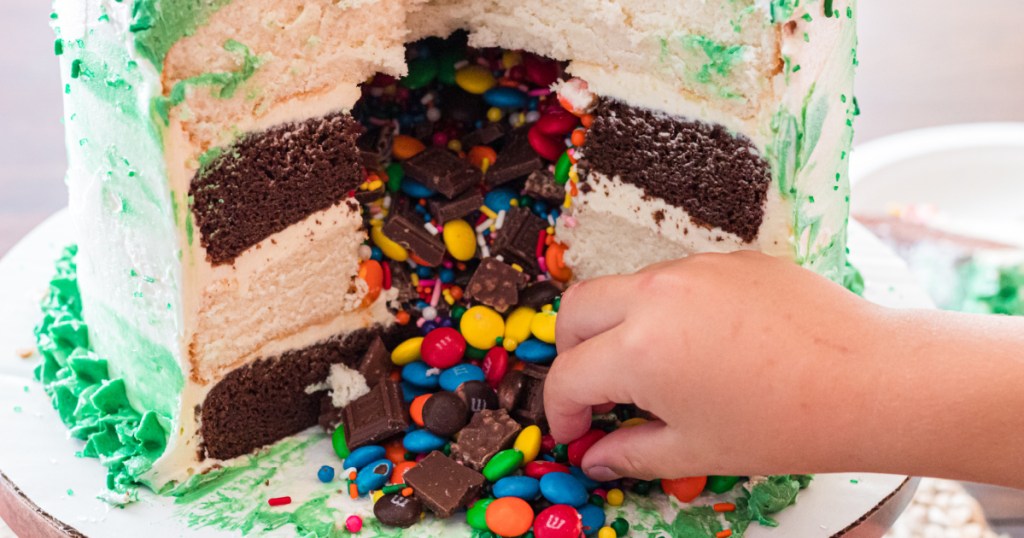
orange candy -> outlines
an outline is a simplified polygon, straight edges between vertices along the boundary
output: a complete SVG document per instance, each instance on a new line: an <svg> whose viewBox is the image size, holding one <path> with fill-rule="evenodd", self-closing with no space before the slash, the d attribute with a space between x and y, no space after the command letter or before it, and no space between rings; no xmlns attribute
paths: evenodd
<svg viewBox="0 0 1024 538"><path fill-rule="evenodd" d="M401 463L397 463L394 467L390 479L391 484L401 484L405 483L404 476L406 472L415 467L416 467L417 463L412 461L402 461Z"/></svg>
<svg viewBox="0 0 1024 538"><path fill-rule="evenodd" d="M423 427L424 423L422 414L424 405L431 395L432 394L424 394L416 397L412 402L410 406L410 415L412 419L418 426Z"/></svg>
<svg viewBox="0 0 1024 538"><path fill-rule="evenodd" d="M572 277L572 270L565 265L564 259L564 255L566 248L563 244L556 242L548 247L545 254L546 261L548 270L554 279L561 282L568 282Z"/></svg>
<svg viewBox="0 0 1024 538"><path fill-rule="evenodd" d="M392 155L396 160L405 160L410 158L425 150L425 145L417 139L407 135L398 135L393 138Z"/></svg>
<svg viewBox="0 0 1024 538"><path fill-rule="evenodd" d="M375 301L379 296L381 292L383 284L383 269L379 262L371 259L361 262L358 273L358 277L366 282L369 288L367 293L362 302L363 306L367 306Z"/></svg>
<svg viewBox="0 0 1024 538"><path fill-rule="evenodd" d="M397 466L398 465L406 462L405 457L406 450L400 440L395 440L384 445L386 452L385 457L390 461Z"/></svg>
<svg viewBox="0 0 1024 538"><path fill-rule="evenodd" d="M696 477L688 477L668 480L664 479L660 482L664 492L675 497L681 502L688 503L695 499L705 488L707 481L707 476L700 476Z"/></svg>
<svg viewBox="0 0 1024 538"><path fill-rule="evenodd" d="M468 152L468 158L471 164L482 171L485 171L484 161L486 161L488 167L494 164L497 158L497 154L494 149L487 146L475 146Z"/></svg>
<svg viewBox="0 0 1024 538"><path fill-rule="evenodd" d="M585 143L586 137L586 131L583 129L575 129L571 135L571 142L573 146L577 147L581 147Z"/></svg>
<svg viewBox="0 0 1024 538"><path fill-rule="evenodd" d="M586 114L580 117L582 126L586 128L590 128L593 124L594 118L592 114Z"/></svg>
<svg viewBox="0 0 1024 538"><path fill-rule="evenodd" d="M487 506L485 520L489 530L503 537L515 537L526 533L532 525L534 517L534 511L527 501L514 497L505 497L494 500Z"/></svg>
<svg viewBox="0 0 1024 538"><path fill-rule="evenodd" d="M409 313L405 311L400 311L395 314L395 320L397 324L402 326L407 325L411 321L411 317Z"/></svg>

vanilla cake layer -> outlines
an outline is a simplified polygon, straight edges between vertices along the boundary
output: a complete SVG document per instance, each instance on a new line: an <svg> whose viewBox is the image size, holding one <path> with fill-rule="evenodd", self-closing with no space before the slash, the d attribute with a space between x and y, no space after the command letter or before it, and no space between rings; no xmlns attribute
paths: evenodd
<svg viewBox="0 0 1024 538"><path fill-rule="evenodd" d="M80 280L97 351L110 359L113 372L126 380L132 404L166 417L169 448L144 477L155 486L183 479L310 424L312 395L295 388L326 374L329 364L350 363L371 334L388 331L387 295L364 307L357 273L365 230L346 193L362 179L354 176L356 155L348 114L361 94L357 85L376 73L403 75L405 42L466 28L472 45L518 48L568 62L568 72L587 81L603 105L620 102L629 116L648 114L636 132L667 124L720 130L716 139L753 162L741 203L711 216L703 200L677 199L671 195L693 180L688 165L714 169L730 160L719 152L701 162L673 161L672 142L653 140L638 151L661 155L662 181L682 181L655 195L642 167L625 168L601 161L599 148L584 146L576 172L581 182L558 232L579 277L632 270L654 261L701 251L756 249L791 259L838 280L844 263L847 208L846 154L852 138L854 26L846 11L854 4L813 1L798 7L784 1L578 2L570 13L546 2L376 0L281 2L265 0L211 0L200 3L57 0L57 26L63 49L71 208L80 229ZM232 416L231 400L263 392L304 410L268 424L260 398L244 401L257 410ZM311 377L283 376L311 360L319 364ZM728 190L719 201L735 201Z"/></svg>

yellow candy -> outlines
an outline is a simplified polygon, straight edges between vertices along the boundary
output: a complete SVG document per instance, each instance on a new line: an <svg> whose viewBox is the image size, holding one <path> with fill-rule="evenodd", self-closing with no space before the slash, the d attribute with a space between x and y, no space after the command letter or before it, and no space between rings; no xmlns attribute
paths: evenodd
<svg viewBox="0 0 1024 538"><path fill-rule="evenodd" d="M468 344L478 349L490 349L503 334L505 327L504 321L500 315L489 307L478 305L467 310L463 315L460 322L461 332Z"/></svg>
<svg viewBox="0 0 1024 538"><path fill-rule="evenodd" d="M501 120L503 116L501 109L494 107L487 110L486 115L488 121L492 122L497 122Z"/></svg>
<svg viewBox="0 0 1024 538"><path fill-rule="evenodd" d="M391 353L391 359L394 364L398 366L404 366L421 358L421 348L424 337L414 337L406 340L397 346Z"/></svg>
<svg viewBox="0 0 1024 538"><path fill-rule="evenodd" d="M496 82L494 77L490 70L482 66L476 65L467 65L457 70L455 74L455 81L458 86L469 93L480 95L495 86Z"/></svg>
<svg viewBox="0 0 1024 538"><path fill-rule="evenodd" d="M625 421L620 424L620 428L628 428L638 426L644 424L649 421L643 418L638 417L630 419Z"/></svg>
<svg viewBox="0 0 1024 538"><path fill-rule="evenodd" d="M409 257L408 251L401 245L385 236L382 230L384 224L381 223L372 225L370 234L373 242L382 252L385 257L398 262L405 262Z"/></svg>
<svg viewBox="0 0 1024 538"><path fill-rule="evenodd" d="M379 490L375 490L371 492L371 498L374 503L375 503L384 495L383 491Z"/></svg>
<svg viewBox="0 0 1024 538"><path fill-rule="evenodd" d="M615 530L611 527L606 526L600 529L597 534L597 538L616 538L617 534Z"/></svg>
<svg viewBox="0 0 1024 538"><path fill-rule="evenodd" d="M523 460L524 464L535 460L539 454L541 447L541 442L542 434L540 428L534 424L523 429L518 435L514 443L513 448L519 451L523 454Z"/></svg>
<svg viewBox="0 0 1024 538"><path fill-rule="evenodd" d="M505 342L513 341L517 344L524 341L530 337L531 333L531 323L536 311L530 307L522 306L512 311L506 319L504 337Z"/></svg>
<svg viewBox="0 0 1024 538"><path fill-rule="evenodd" d="M613 488L607 492L607 503L612 506L619 506L623 504L624 498L624 493L621 489L617 488Z"/></svg>
<svg viewBox="0 0 1024 538"><path fill-rule="evenodd" d="M546 309L545 311L539 312L532 316L530 328L533 335L538 339L544 342L551 344L555 344L555 330L557 313Z"/></svg>
<svg viewBox="0 0 1024 538"><path fill-rule="evenodd" d="M510 353L514 353L517 348L519 343L515 339L511 339L505 338L502 343L503 348Z"/></svg>
<svg viewBox="0 0 1024 538"><path fill-rule="evenodd" d="M476 252L477 245L475 233L472 227L465 220L457 219L445 223L442 232L444 243L452 257L460 261L467 261L473 258Z"/></svg>
<svg viewBox="0 0 1024 538"><path fill-rule="evenodd" d="M507 69L511 68L522 63L522 57L520 53L515 51L505 51L502 56L502 66Z"/></svg>

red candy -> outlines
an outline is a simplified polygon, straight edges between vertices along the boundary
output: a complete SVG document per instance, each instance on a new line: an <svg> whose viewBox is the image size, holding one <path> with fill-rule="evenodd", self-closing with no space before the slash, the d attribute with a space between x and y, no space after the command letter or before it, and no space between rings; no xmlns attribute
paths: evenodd
<svg viewBox="0 0 1024 538"><path fill-rule="evenodd" d="M564 473L569 473L569 467L559 463L540 460L536 460L525 464L523 471L525 475L532 478L539 479L546 474L559 472Z"/></svg>
<svg viewBox="0 0 1024 538"><path fill-rule="evenodd" d="M576 440L569 443L567 447L568 459L573 466L581 466L584 455L591 447L606 435L605 431L597 430L591 430Z"/></svg>
<svg viewBox="0 0 1024 538"><path fill-rule="evenodd" d="M579 121L578 117L562 109L558 109L540 117L534 126L542 133L551 137L563 137L575 129Z"/></svg>
<svg viewBox="0 0 1024 538"><path fill-rule="evenodd" d="M508 352L502 346L495 346L488 351L483 360L481 367L485 375L485 380L492 388L496 388L508 370L509 362Z"/></svg>
<svg viewBox="0 0 1024 538"><path fill-rule="evenodd" d="M547 435L542 436L541 447L541 451L544 453L551 453L554 449L557 444L554 439L550 434L545 434Z"/></svg>
<svg viewBox="0 0 1024 538"><path fill-rule="evenodd" d="M557 62L552 60L544 59L532 54L526 54L523 58L523 65L525 69L526 78L535 85L543 87L547 87L556 82L560 74L560 68Z"/></svg>
<svg viewBox="0 0 1024 538"><path fill-rule="evenodd" d="M675 479L662 479L661 484L662 490L667 494L676 497L680 502L689 503L698 497L705 488L707 481L707 476L699 476L695 477L687 477Z"/></svg>
<svg viewBox="0 0 1024 538"><path fill-rule="evenodd" d="M458 331L449 327L443 327L432 331L425 336L421 346L421 355L424 362L433 367L443 369L449 368L459 363L462 359L466 350L466 341Z"/></svg>
<svg viewBox="0 0 1024 538"><path fill-rule="evenodd" d="M548 507L537 516L533 524L533 530L536 538L577 538L583 535L582 519L577 510L567 505L560 504Z"/></svg>
<svg viewBox="0 0 1024 538"><path fill-rule="evenodd" d="M537 128L537 124L533 125L528 132L528 140L531 146L538 155L550 161L555 161L564 153L566 148L561 139L551 137L545 134Z"/></svg>

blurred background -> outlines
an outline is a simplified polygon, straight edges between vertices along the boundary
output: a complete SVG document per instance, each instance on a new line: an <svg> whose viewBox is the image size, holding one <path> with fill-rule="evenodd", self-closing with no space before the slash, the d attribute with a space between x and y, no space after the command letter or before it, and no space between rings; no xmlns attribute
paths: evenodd
<svg viewBox="0 0 1024 538"><path fill-rule="evenodd" d="M861 47L856 93L863 112L856 125L858 145L895 133L918 128L968 122L1024 122L1024 10L1020 0L982 0L968 3L952 0L861 0L859 16ZM44 218L67 204L63 180L65 165L61 119L61 95L58 68L52 52L54 37L48 27L49 3L44 0L0 0L0 34L7 46L0 48L0 189L0 256ZM979 499L992 526L1000 533L1024 537L1024 494L999 488L967 485L970 492ZM960 492L956 484L930 483L905 520L916 533L934 518L960 517L932 513L935 505L959 506ZM931 536L975 536L973 530L963 533L927 534ZM0 522L0 538L5 532Z"/></svg>

